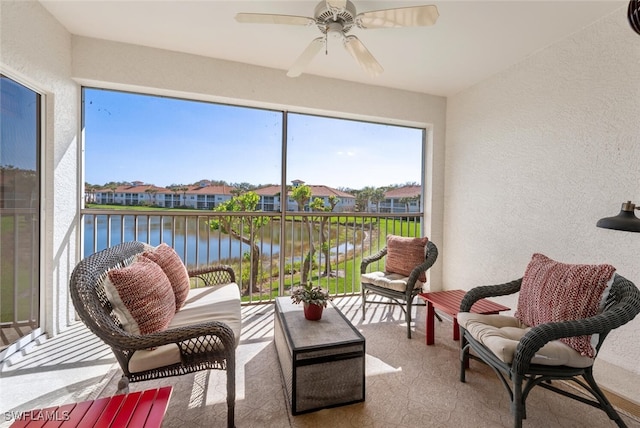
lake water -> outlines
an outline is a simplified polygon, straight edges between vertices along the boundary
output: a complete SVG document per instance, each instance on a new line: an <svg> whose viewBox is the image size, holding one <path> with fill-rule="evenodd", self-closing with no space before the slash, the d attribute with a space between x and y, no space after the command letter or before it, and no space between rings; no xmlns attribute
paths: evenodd
<svg viewBox="0 0 640 428"><path fill-rule="evenodd" d="M164 242L173 247L188 266L203 265L215 263L227 263L250 251L250 246L217 231L210 231L207 221L203 218L189 217L177 218L174 223L171 217L148 216L130 216L112 215L108 217L104 215L91 216L87 214L84 221L84 257L96 251L107 247L109 232L108 221L111 221L110 242L112 246L119 243L136 240L149 243L154 246ZM275 221L260 234L259 245L262 256L268 258L277 257L281 250L279 221ZM301 228L287 226L287 242L301 243L303 233ZM292 249L290 244L286 244L288 261L299 261L303 258L302 249ZM342 242L330 249L331 254L342 253L353 249L353 243ZM322 257L319 251L317 257Z"/></svg>

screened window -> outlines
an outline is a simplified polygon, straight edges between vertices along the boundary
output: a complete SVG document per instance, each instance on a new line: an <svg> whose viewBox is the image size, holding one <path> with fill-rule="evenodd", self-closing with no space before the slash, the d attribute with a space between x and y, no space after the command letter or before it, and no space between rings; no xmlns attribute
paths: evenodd
<svg viewBox="0 0 640 428"><path fill-rule="evenodd" d="M39 255L40 237L40 156L40 95L32 90L5 76L0 76L0 265L1 288L0 293L1 349L39 327L39 285L40 259Z"/></svg>
<svg viewBox="0 0 640 428"><path fill-rule="evenodd" d="M88 88L84 88L85 168L87 186L97 189L116 204L120 196L141 193L133 184L153 185L169 201L174 194L184 205L194 199L193 190L204 182L210 187L212 197L226 191L217 187L223 183L246 190L280 185L284 174L288 186L299 184L327 187L327 193L335 190L343 205L358 205L352 195L365 188L370 194L368 203L357 208L366 211L385 200L384 191L407 184L422 185L422 156L424 141L424 129L294 113ZM280 200L279 195L264 193L262 197ZM283 122L286 115L286 138L283 142ZM282 164L284 150L286 164ZM289 209L295 201L289 200Z"/></svg>

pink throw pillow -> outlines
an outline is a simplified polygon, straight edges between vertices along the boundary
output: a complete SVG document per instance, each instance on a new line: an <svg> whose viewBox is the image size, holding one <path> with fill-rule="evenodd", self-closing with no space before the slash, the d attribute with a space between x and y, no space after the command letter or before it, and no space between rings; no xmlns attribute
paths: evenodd
<svg viewBox="0 0 640 428"><path fill-rule="evenodd" d="M116 315L120 320L125 330L134 334L146 334L166 329L173 318L175 311L175 297L169 280L161 268L155 263L147 259L140 259L123 268L110 270L104 282L104 289Z"/></svg>
<svg viewBox="0 0 640 428"><path fill-rule="evenodd" d="M544 323L577 320L597 315L599 311L603 294L615 271L613 266L606 264L593 265L579 264L566 264L555 261L537 252L532 258L526 269L522 282L515 317L528 326L536 326ZM583 355L591 358L595 357L595 350L591 343L589 335L559 339Z"/></svg>
<svg viewBox="0 0 640 428"><path fill-rule="evenodd" d="M190 284L188 272L180 257L174 249L165 243L163 243L151 250L145 251L140 255L158 264L169 279L175 295L175 310L178 311L184 304L190 289Z"/></svg>
<svg viewBox="0 0 640 428"><path fill-rule="evenodd" d="M385 261L385 271L389 273L397 273L405 276L409 276L412 270L417 266L421 264L425 261L425 247L428 241L428 237L418 238L401 237L394 235L387 235L387 253ZM422 283L426 282L426 274L424 272L420 274L419 279Z"/></svg>

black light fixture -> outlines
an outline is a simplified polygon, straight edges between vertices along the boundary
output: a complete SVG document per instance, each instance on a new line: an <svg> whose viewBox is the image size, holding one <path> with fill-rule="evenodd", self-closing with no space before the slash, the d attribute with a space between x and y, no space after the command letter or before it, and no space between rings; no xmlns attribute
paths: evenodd
<svg viewBox="0 0 640 428"><path fill-rule="evenodd" d="M636 209L640 210L640 206L637 206L630 201L628 201L624 203L623 202L620 213L616 216L603 218L598 221L596 225L598 227L617 230L635 232L640 232L640 219L633 213Z"/></svg>
<svg viewBox="0 0 640 428"><path fill-rule="evenodd" d="M640 0L631 0L629 4L628 11L628 17L629 23L634 31L640 35Z"/></svg>

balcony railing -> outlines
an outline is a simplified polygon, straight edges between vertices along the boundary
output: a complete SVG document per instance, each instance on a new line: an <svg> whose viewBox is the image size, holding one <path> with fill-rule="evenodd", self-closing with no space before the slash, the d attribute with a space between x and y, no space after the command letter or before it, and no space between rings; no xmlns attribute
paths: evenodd
<svg viewBox="0 0 640 428"><path fill-rule="evenodd" d="M84 209L82 213L83 228L84 256L125 241L138 240L154 246L164 242L173 247L189 269L212 264L227 264L234 268L243 296L243 301L249 303L267 302L289 293L291 287L307 281L328 288L333 296L344 296L359 293L359 268L361 259L376 252L385 245L386 234L420 237L422 213L396 214L292 212L283 213L249 212L176 211Z"/></svg>
<svg viewBox="0 0 640 428"><path fill-rule="evenodd" d="M0 265L0 276L2 287L0 295L0 352L21 337L28 335L39 328L40 322L39 286L40 282L39 269L39 214L38 209L26 208L0 208L0 252L1 256Z"/></svg>

